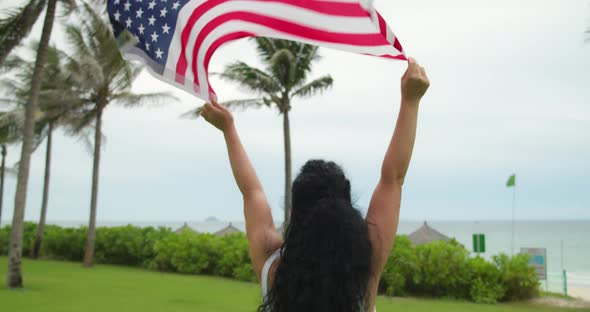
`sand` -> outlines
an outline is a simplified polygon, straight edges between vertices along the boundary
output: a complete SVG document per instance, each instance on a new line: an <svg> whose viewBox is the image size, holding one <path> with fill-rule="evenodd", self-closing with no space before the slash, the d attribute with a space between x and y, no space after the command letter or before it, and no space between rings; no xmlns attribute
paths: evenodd
<svg viewBox="0 0 590 312"><path fill-rule="evenodd" d="M586 301L590 302L590 288L582 287L568 287L568 295L572 297L579 298Z"/></svg>

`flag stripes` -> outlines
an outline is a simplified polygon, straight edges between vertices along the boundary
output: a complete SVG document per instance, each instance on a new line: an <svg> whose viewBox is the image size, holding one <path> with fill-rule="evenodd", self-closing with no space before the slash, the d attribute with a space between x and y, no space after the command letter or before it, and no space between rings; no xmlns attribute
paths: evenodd
<svg viewBox="0 0 590 312"><path fill-rule="evenodd" d="M208 80L208 67L212 56L217 48L227 42L246 37L261 36L300 41L306 43L362 54L402 60L406 59L401 45L382 17L372 6L372 0L341 0L337 1L315 0L182 0L174 2L166 0L146 2L149 0L109 0L108 10L116 35L126 28L140 41L135 47L124 52L143 60L152 69L152 73L165 81L182 88L206 100L217 97ZM158 43L160 36L165 39Z"/></svg>

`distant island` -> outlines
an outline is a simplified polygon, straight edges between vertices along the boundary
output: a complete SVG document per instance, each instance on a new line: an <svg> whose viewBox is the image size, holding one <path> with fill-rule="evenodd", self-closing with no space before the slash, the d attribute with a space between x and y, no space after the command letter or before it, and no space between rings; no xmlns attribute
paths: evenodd
<svg viewBox="0 0 590 312"><path fill-rule="evenodd" d="M220 222L220 220L215 217L211 216L207 218L206 217L205 222Z"/></svg>

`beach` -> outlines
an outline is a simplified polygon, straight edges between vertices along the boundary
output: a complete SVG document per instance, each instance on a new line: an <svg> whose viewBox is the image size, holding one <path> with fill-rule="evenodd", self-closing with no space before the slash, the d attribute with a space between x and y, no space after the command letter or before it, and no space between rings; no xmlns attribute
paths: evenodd
<svg viewBox="0 0 590 312"><path fill-rule="evenodd" d="M590 302L590 287L581 287L578 286L574 287L570 287L568 290L568 295L572 297L582 299L582 300Z"/></svg>

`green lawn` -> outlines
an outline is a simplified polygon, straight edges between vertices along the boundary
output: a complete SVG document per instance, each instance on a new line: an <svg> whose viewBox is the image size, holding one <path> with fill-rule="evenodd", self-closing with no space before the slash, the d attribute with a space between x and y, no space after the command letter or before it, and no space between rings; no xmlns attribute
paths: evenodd
<svg viewBox="0 0 590 312"><path fill-rule="evenodd" d="M25 289L16 291L7 290L6 284L7 257L0 257L0 306L2 311L33 311L37 312L50 311L70 311L74 312L109 311L143 312L156 311L174 312L179 311L255 311L260 301L260 291L258 285L211 277L179 275L154 272L139 269L104 265L99 265L91 269L85 269L78 263L24 260ZM377 306L379 312L395 311L414 312L451 312L472 311L476 312L515 311L589 311L584 310L532 307L523 304L509 305L481 305L459 302L437 300L388 298L382 297L378 299Z"/></svg>

